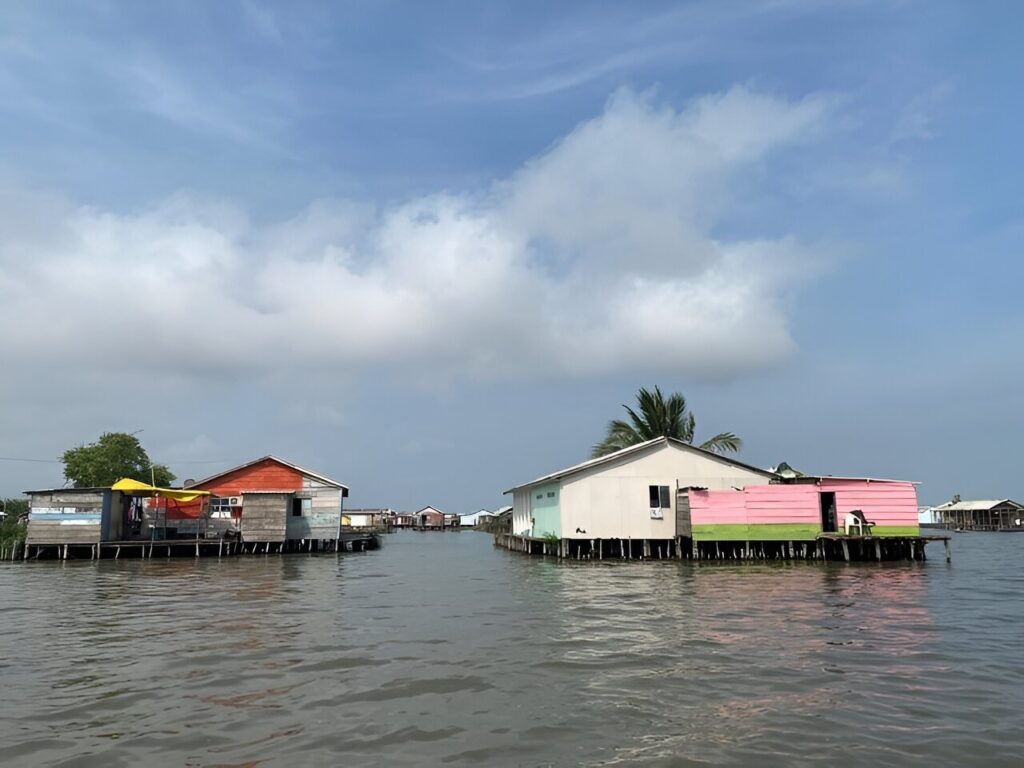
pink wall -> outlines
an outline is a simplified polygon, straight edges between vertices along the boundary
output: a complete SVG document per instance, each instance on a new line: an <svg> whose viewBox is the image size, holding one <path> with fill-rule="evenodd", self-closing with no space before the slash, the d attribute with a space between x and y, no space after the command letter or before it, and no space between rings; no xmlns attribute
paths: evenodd
<svg viewBox="0 0 1024 768"><path fill-rule="evenodd" d="M861 509L868 520L880 526L918 526L916 491L912 483L895 481L837 480L825 478L820 481L820 485L812 483L749 486L742 490L689 491L692 525L718 524L802 524L821 525L819 492L830 491L836 493L837 523L842 526L844 513L854 509Z"/></svg>
<svg viewBox="0 0 1024 768"><path fill-rule="evenodd" d="M911 482L893 481L840 480L824 478L821 481L821 491L835 491L838 516L841 525L843 515L850 510L859 509L863 511L866 519L880 526L919 526L916 490Z"/></svg>

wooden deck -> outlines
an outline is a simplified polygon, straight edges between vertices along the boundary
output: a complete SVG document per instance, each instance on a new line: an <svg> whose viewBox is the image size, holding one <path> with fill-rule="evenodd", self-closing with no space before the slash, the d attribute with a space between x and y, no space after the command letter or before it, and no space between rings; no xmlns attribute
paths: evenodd
<svg viewBox="0 0 1024 768"><path fill-rule="evenodd" d="M134 540L86 543L34 542L25 544L21 559L28 560L54 559L67 560L117 559L122 558L149 559L155 557L225 557L241 555L303 553L312 554L345 551L363 551L380 548L381 539L375 532L343 532L341 538L274 541L241 541L233 539L209 538Z"/></svg>
<svg viewBox="0 0 1024 768"><path fill-rule="evenodd" d="M943 541L946 561L951 561L950 536L851 536L835 533L819 534L814 540L774 541L697 541L684 537L669 539L553 539L500 533L495 535L495 546L527 554L578 560L656 560L669 559L703 561L759 561L782 560L827 561L926 561L926 545L931 542Z"/></svg>

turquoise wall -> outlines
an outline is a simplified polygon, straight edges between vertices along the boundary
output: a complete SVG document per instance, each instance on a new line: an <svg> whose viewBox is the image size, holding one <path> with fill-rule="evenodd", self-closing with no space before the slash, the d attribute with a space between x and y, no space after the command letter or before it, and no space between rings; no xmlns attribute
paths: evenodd
<svg viewBox="0 0 1024 768"><path fill-rule="evenodd" d="M561 536L561 529L559 499L559 483L535 487L530 490L531 497L531 515L534 519L533 526L533 536L539 537L552 533Z"/></svg>

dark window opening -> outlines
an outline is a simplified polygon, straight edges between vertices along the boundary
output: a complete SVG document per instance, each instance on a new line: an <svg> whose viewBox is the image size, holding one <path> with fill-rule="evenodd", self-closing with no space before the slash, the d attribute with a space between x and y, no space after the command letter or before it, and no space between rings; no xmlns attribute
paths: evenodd
<svg viewBox="0 0 1024 768"><path fill-rule="evenodd" d="M292 516L302 516L302 500L294 497L291 501L291 512Z"/></svg>
<svg viewBox="0 0 1024 768"><path fill-rule="evenodd" d="M651 485L649 488L649 506L652 508L658 508L667 509L671 507L670 492L669 486L661 486Z"/></svg>

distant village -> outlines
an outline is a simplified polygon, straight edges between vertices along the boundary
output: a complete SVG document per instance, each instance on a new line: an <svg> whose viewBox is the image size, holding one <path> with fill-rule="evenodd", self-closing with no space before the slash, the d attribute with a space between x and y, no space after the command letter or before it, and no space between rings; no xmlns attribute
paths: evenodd
<svg viewBox="0 0 1024 768"><path fill-rule="evenodd" d="M1012 500L965 501L956 498L940 506L920 508L914 482L894 479L803 474L783 465L766 470L671 437L660 437L616 450L508 489L511 505L459 515L429 505L413 512L381 508L347 508L349 489L344 483L271 454L178 487L166 488L125 477L107 487L54 488L30 491L25 539L0 547L3 559L88 559L184 555L209 556L357 551L379 548L384 534L403 530L438 532L473 530L493 533L496 546L527 554L575 559L810 560L923 560L928 542L943 541L947 560L950 556L949 535L923 535L922 528L974 531L1024 531L1024 507Z"/></svg>

